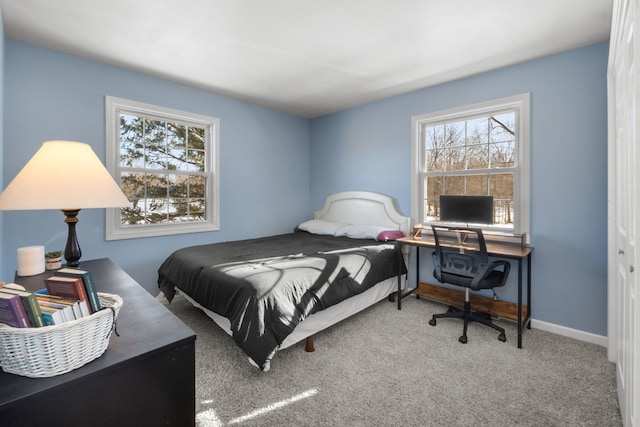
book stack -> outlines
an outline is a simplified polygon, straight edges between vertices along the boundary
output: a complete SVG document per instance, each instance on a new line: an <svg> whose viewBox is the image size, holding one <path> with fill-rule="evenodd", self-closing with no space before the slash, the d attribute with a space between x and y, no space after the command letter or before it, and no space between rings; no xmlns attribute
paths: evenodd
<svg viewBox="0 0 640 427"><path fill-rule="evenodd" d="M91 315L91 314L101 309L95 284L90 271L72 268L64 268L57 271L55 275L44 279L45 289L35 292L28 291L16 284L0 284L0 322L16 328L38 327L59 324Z"/></svg>

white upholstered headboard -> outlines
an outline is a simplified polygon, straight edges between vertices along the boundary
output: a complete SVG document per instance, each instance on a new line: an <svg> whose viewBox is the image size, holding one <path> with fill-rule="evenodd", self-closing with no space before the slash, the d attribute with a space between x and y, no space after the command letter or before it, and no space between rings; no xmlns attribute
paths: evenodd
<svg viewBox="0 0 640 427"><path fill-rule="evenodd" d="M411 234L411 218L403 215L398 210L394 199L388 196L378 193L359 191L349 191L334 194L327 197L324 207L320 210L315 212L314 218L319 219L350 224L357 224L383 226L392 229L400 229L406 236Z"/></svg>

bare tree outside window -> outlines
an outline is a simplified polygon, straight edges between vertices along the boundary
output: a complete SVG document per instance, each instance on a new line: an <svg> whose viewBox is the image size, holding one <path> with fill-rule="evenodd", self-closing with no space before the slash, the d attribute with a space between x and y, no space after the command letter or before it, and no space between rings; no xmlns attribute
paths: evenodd
<svg viewBox="0 0 640 427"><path fill-rule="evenodd" d="M439 221L440 213L439 199L441 195L467 195L492 196L494 201L493 224L475 224L487 231L513 233L530 235L530 176L529 172L530 122L530 93L515 95L418 115L411 117L412 134L411 169L411 215L416 224L428 225Z"/></svg>
<svg viewBox="0 0 640 427"><path fill-rule="evenodd" d="M489 115L467 119L427 125L423 127L425 170L425 180L424 213L426 222L438 221L439 213L439 195L489 195L494 197L494 225L508 228L513 228L513 208L514 188L513 169L516 165L516 115L513 110L495 115Z"/></svg>

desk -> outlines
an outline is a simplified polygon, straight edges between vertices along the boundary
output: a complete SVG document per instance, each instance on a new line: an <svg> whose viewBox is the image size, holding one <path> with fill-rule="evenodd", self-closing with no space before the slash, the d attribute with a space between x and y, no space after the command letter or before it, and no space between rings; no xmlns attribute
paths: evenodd
<svg viewBox="0 0 640 427"><path fill-rule="evenodd" d="M531 310L531 255L533 251L533 247L502 243L497 243L487 240L486 245L489 256L499 258L517 260L518 290L517 313L512 320L516 320L518 327L518 348L522 348L522 333L525 326L530 330ZM398 310L401 310L401 299L411 294L422 295L432 299L432 296L424 294L420 290L420 248L435 248L435 242L432 236L428 235L420 237L405 237L396 240L398 247L398 256L402 256L402 246L405 245L416 248L416 275L417 287L403 294L401 283L401 274L398 275L398 288L397 292L398 302ZM523 304L523 264L526 260L527 270L527 281L526 305ZM523 315L523 308L526 308L526 314Z"/></svg>
<svg viewBox="0 0 640 427"><path fill-rule="evenodd" d="M117 320L118 336L112 334L108 347L101 357L69 373L47 378L28 378L0 371L0 426L160 426L195 426L195 333L170 312L113 262L106 258L81 262L79 268L90 270L95 280L98 292L117 293L124 301ZM37 276L16 277L15 281L31 290L42 289L45 278L56 272L50 271Z"/></svg>

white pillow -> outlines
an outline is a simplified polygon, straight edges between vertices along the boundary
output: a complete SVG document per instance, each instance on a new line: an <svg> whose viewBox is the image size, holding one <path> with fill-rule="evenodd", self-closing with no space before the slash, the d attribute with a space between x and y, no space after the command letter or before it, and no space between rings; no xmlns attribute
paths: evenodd
<svg viewBox="0 0 640 427"><path fill-rule="evenodd" d="M323 220L313 219L315 220L309 220L302 223L298 226L298 229L314 234L323 235L332 235L337 236L336 231L348 224Z"/></svg>
<svg viewBox="0 0 640 427"><path fill-rule="evenodd" d="M346 236L351 238L360 239L376 239L379 234L383 231L388 230L388 227L369 225L352 224L348 224L337 230L337 236Z"/></svg>

